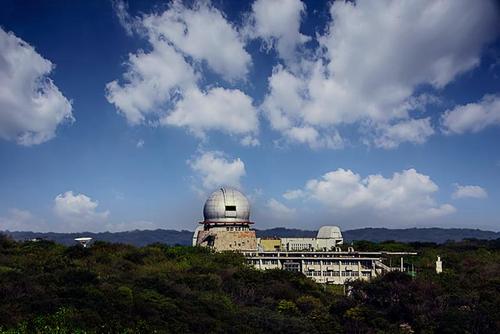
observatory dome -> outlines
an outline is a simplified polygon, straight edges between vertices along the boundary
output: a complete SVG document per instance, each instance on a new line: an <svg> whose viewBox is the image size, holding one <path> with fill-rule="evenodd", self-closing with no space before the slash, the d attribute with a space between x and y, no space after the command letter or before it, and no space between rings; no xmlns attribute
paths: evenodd
<svg viewBox="0 0 500 334"><path fill-rule="evenodd" d="M238 222L249 222L250 210L249 200L240 192L232 188L220 188L209 196L204 206L204 218L205 222L221 222L225 223Z"/></svg>
<svg viewBox="0 0 500 334"><path fill-rule="evenodd" d="M342 239L342 234L340 228L336 226L322 226L319 230L317 236L318 239L328 239L332 238L333 239Z"/></svg>

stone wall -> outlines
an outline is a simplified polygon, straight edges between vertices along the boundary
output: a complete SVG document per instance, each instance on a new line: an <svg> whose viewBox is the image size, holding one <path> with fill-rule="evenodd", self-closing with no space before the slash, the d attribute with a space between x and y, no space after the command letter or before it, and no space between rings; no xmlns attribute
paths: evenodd
<svg viewBox="0 0 500 334"><path fill-rule="evenodd" d="M257 241L255 231L228 231L220 230L214 231L208 230L206 231L200 231L198 235L197 245L212 247L218 251L230 250L243 251L253 251L257 249Z"/></svg>

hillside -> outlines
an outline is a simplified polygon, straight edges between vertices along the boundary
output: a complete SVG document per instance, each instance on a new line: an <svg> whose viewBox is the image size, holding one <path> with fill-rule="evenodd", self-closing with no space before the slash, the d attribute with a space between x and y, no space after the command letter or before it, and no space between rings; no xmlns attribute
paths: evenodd
<svg viewBox="0 0 500 334"><path fill-rule="evenodd" d="M157 242L172 245L191 245L192 241L192 232L184 230L180 231L172 230L156 229L158 230L136 230L123 232L83 233L54 233L18 232L2 232L17 240L27 240L39 237L66 245L70 245L74 244L74 238L84 235L89 236L97 240L116 243L123 243L138 246L143 246ZM344 237L347 242L358 240L363 240L377 242L391 240L403 242L412 242L416 241L427 242L443 243L449 240L459 241L465 239L477 239L490 240L500 238L500 232L484 231L476 229L464 229L454 228L450 229L436 228L387 229L385 228L362 228L364 229L348 230L343 232ZM257 237L315 237L316 231L282 228L274 228L265 230L257 230Z"/></svg>
<svg viewBox="0 0 500 334"><path fill-rule="evenodd" d="M355 247L366 250L385 249L418 251L413 263L418 272L416 278L395 271L369 283L353 282L345 289L350 293L344 296L342 287L319 285L301 274L277 270L259 271L247 266L243 258L235 253L212 253L208 249L158 244L138 248L130 245L97 242L90 248L75 246L68 247L48 241L34 242L15 242L0 234L0 334L29 333L330 333L470 333L495 334L500 332L500 240L452 242L441 245L392 243L378 244L360 241ZM444 261L444 273L438 276L433 271L436 254L440 254Z"/></svg>

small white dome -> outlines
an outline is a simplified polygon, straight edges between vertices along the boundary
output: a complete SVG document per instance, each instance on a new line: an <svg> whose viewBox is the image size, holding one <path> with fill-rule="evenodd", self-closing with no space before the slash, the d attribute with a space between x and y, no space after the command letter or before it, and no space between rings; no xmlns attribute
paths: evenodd
<svg viewBox="0 0 500 334"><path fill-rule="evenodd" d="M243 194L237 190L230 188L220 188L220 189L212 193L208 198L204 206L204 218L205 222L249 222L250 212L250 207L249 202Z"/></svg>
<svg viewBox="0 0 500 334"><path fill-rule="evenodd" d="M317 236L318 239L342 239L342 235L339 227L335 226L322 226L319 230Z"/></svg>

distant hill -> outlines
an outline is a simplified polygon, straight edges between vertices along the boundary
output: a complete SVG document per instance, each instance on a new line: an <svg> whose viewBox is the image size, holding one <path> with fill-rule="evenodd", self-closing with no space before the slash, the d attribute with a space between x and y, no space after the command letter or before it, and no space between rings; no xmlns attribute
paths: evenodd
<svg viewBox="0 0 500 334"><path fill-rule="evenodd" d="M13 232L6 231L1 233L9 235L16 240L23 240L37 238L43 238L67 245L71 245L75 243L74 238L84 235L98 240L116 243L132 244L138 246L142 246L158 242L173 245L191 245L193 232L185 230L180 231L172 230L156 229L158 230L137 230L122 232L114 232L92 233L88 232L78 233L61 233ZM485 231L477 229L467 229L453 228L449 229L439 228L421 228L399 229L375 228L364 228L360 229L342 231L346 241L363 240L378 242L390 240L405 242L414 242L412 241L443 243L449 240L456 240L471 239L469 238L490 240L500 238L500 232ZM290 229L281 227L264 230L257 230L257 237L312 237L316 236L317 231L294 229Z"/></svg>
<svg viewBox="0 0 500 334"><path fill-rule="evenodd" d="M1 233L9 235L16 240L24 240L36 238L42 238L60 243L66 245L71 245L75 244L74 238L84 236L92 237L95 240L106 241L106 242L130 244L137 246L143 246L157 242L172 245L192 245L192 240L193 232L185 230L180 231L172 230L156 229L158 230L137 230L121 232L112 232L92 233L88 232L76 233L57 233L51 232L47 233L27 232L12 232L6 231Z"/></svg>
<svg viewBox="0 0 500 334"><path fill-rule="evenodd" d="M500 232L486 231L475 229L451 228L420 228L398 229L374 228L362 228L364 229L348 230L343 233L345 239L350 241L355 240L366 240L376 242L391 240L402 242L415 242L413 241L428 242L443 243L449 240L459 241L465 239L481 239L488 240L500 238Z"/></svg>
<svg viewBox="0 0 500 334"><path fill-rule="evenodd" d="M376 228L364 228L360 229L342 231L345 241L365 240L375 242L391 240L402 242L415 242L413 241L428 242L443 243L449 240L459 241L465 239L483 239L488 240L500 238L500 232L485 231L477 229L473 229L451 228L447 229L443 228L420 228L398 229ZM258 237L271 237L275 236L288 237L312 237L316 236L317 231L281 228L275 228L271 229L257 231Z"/></svg>

